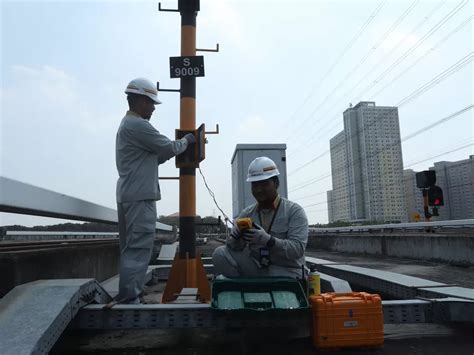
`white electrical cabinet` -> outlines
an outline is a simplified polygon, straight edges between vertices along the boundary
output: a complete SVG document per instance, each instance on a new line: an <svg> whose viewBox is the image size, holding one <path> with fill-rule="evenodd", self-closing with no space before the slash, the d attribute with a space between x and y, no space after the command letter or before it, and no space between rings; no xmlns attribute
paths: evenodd
<svg viewBox="0 0 474 355"><path fill-rule="evenodd" d="M278 190L281 197L287 198L288 194L287 183L286 152L286 144L237 144L231 161L232 169L232 196L233 202L232 206L233 212L233 218L236 218L244 208L256 202L251 191L251 183L246 181L249 164L257 157L265 156L273 160L276 164L280 173L279 177L280 185Z"/></svg>

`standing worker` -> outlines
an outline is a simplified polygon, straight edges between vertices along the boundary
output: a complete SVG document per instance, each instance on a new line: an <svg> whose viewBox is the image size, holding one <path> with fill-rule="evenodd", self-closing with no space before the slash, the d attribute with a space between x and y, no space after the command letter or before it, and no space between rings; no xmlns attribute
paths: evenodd
<svg viewBox="0 0 474 355"><path fill-rule="evenodd" d="M125 89L129 108L119 127L116 137L116 163L119 176L116 193L118 212L120 247L120 274L118 302L136 304L140 303L140 296L143 291L145 277L152 251L157 221L156 201L161 199L160 189L158 181L158 166L173 157L184 152L192 144L196 142L193 134L189 133L179 140L173 141L163 135L151 125L149 121L155 109L155 105L161 104L157 97L157 89L148 79L138 78L131 81Z"/></svg>
<svg viewBox="0 0 474 355"><path fill-rule="evenodd" d="M251 218L253 224L247 229L241 230L236 223L226 241L226 245L216 248L213 254L213 262L216 275L221 274L227 277L249 276L253 277L274 276L301 277L305 261L304 254L308 237L308 220L302 207L297 204L279 196L278 192L279 182L279 172L275 162L267 157L258 157L249 164L247 180L251 185L252 193L256 200L256 204L247 207L240 213L239 218Z"/></svg>

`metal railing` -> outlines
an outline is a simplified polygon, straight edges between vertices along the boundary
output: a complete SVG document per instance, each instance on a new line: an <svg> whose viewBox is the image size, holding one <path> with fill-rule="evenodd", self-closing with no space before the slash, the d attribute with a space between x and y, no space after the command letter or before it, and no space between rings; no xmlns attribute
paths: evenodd
<svg viewBox="0 0 474 355"><path fill-rule="evenodd" d="M399 231L410 230L422 230L430 227L435 229L448 228L474 228L474 219L465 219L463 220L450 220L442 221L424 222L402 223L398 223L374 225L349 226L345 227L316 228L309 228L309 231L313 233L342 233L379 231L383 231L387 230L392 231L401 230Z"/></svg>
<svg viewBox="0 0 474 355"><path fill-rule="evenodd" d="M0 212L4 212L56 218L111 224L118 224L117 211L111 208L106 207L77 198L21 182L8 178L0 176ZM157 222L156 229L169 232L173 231L173 226Z"/></svg>

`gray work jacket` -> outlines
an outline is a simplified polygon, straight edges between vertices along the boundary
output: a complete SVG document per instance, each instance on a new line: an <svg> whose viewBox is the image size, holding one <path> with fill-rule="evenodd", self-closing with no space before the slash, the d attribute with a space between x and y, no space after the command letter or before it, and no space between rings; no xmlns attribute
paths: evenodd
<svg viewBox="0 0 474 355"><path fill-rule="evenodd" d="M305 263L304 254L308 238L308 222L306 214L301 206L284 198L281 198L281 203L277 211L270 233L276 239L273 247L269 248L271 263L280 266L290 268L300 268ZM232 237L228 236L226 242L229 247L234 250L243 250L248 252L250 257L257 259L259 254L260 245L246 244L242 238L237 240ZM258 204L254 204L244 209L237 218L250 217L254 223L260 224L258 209Z"/></svg>
<svg viewBox="0 0 474 355"><path fill-rule="evenodd" d="M119 176L117 183L116 194L117 202L129 202L145 200L161 200L161 195L158 180L158 165L179 154L185 151L187 147L187 140L183 138L179 140L173 141L161 134L146 120L134 112L128 111L122 120L116 136L116 164Z"/></svg>

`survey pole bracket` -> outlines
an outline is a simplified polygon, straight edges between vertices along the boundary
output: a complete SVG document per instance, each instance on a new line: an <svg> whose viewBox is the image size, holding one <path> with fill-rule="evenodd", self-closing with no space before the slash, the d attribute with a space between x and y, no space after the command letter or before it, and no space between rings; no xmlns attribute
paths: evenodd
<svg viewBox="0 0 474 355"><path fill-rule="evenodd" d="M158 5L158 11L165 12L179 12L179 10L177 9L165 9L161 7L161 2L159 2Z"/></svg>
<svg viewBox="0 0 474 355"><path fill-rule="evenodd" d="M217 43L215 49L200 49L196 48L196 52L219 52L219 43Z"/></svg>

